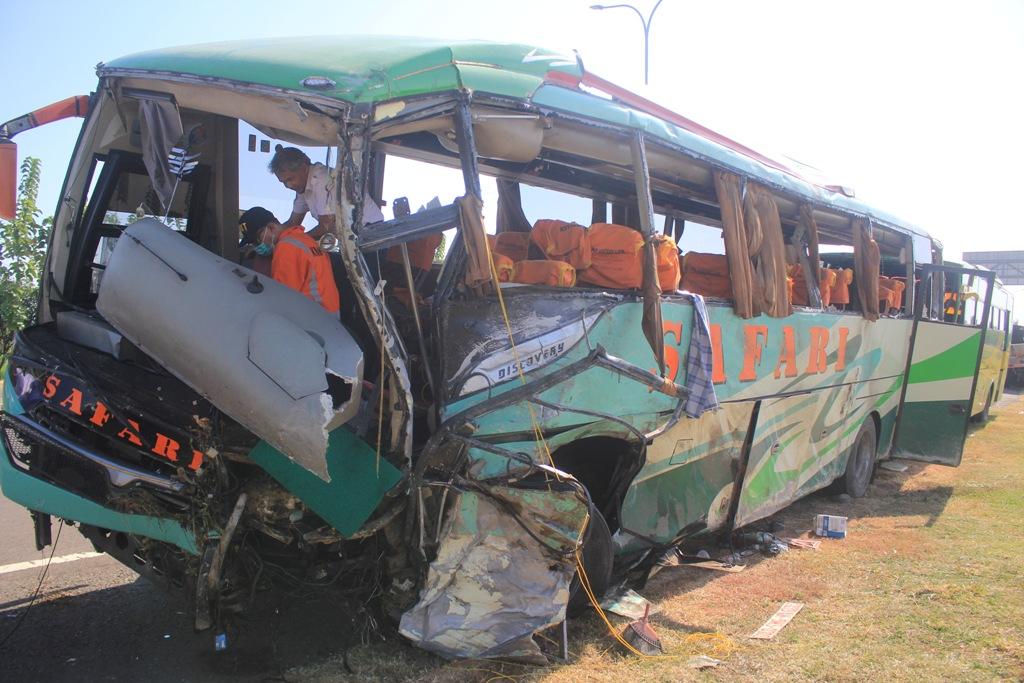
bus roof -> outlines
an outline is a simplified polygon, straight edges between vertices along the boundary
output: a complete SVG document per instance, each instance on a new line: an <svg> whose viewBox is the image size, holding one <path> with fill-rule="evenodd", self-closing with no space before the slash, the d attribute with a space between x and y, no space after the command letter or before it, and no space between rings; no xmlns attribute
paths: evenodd
<svg viewBox="0 0 1024 683"><path fill-rule="evenodd" d="M710 163L740 173L824 207L877 220L895 229L931 239L927 232L849 196L843 188L825 184L680 115L586 72L578 56L522 44L365 35L254 39L159 49L126 56L98 66L99 76L133 75L195 77L205 80L241 83L329 98L352 104L370 104L427 94L466 90L525 100L542 107L635 129L684 149ZM314 88L305 86L303 80L318 78Z"/></svg>
<svg viewBox="0 0 1024 683"><path fill-rule="evenodd" d="M322 36L305 38L275 38L214 43L159 49L130 55L100 66L100 70L134 70L195 75L317 94L352 103L381 101L464 88L528 99L543 83L548 71L558 70L580 76L581 70L574 55L567 56L527 45L474 41L447 41L438 39L385 36ZM308 89L301 82L309 76L328 78L336 84L332 87Z"/></svg>

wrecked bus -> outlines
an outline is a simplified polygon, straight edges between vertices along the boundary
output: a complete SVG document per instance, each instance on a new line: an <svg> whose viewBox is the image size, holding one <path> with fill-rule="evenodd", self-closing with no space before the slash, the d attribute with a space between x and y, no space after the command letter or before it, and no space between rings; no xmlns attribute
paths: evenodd
<svg viewBox="0 0 1024 683"><path fill-rule="evenodd" d="M533 635L622 580L641 584L661 556L690 539L733 532L826 485L863 496L878 460L894 455L956 466L960 461L990 309L992 273L943 264L941 245L926 233L858 201L847 187L827 185L593 75L578 58L524 45L367 37L237 42L150 51L99 65L97 91L12 121L3 127L0 153L10 161L15 133L64 115L86 116L55 214L36 324L19 333L4 383L0 483L6 496L32 511L38 546L49 544L52 517L72 523L102 551L191 598L197 629L217 627L258 590L283 585L373 593L410 641L449 658L536 655ZM272 141L331 152L334 162L335 239L329 239L343 301L340 321L301 295L238 264L238 220L247 194L240 161ZM943 315L944 292L957 291L966 275L987 282L978 319ZM457 191L412 213L403 199L441 177L456 178ZM393 216L376 224L363 220L363 196L394 201ZM395 186L387 174L404 164L415 171Z"/></svg>

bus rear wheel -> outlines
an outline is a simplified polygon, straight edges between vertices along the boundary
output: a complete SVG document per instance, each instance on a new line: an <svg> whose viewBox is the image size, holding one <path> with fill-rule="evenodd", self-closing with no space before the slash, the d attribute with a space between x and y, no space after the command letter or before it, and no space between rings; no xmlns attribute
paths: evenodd
<svg viewBox="0 0 1024 683"><path fill-rule="evenodd" d="M860 428L849 456L844 474L836 483L838 492L845 493L855 498L862 497L866 494L874 472L877 454L877 441L874 420L868 417Z"/></svg>
<svg viewBox="0 0 1024 683"><path fill-rule="evenodd" d="M971 421L980 424L984 424L988 422L990 415L990 409L993 401L994 387L990 386L984 407L981 412L971 418Z"/></svg>

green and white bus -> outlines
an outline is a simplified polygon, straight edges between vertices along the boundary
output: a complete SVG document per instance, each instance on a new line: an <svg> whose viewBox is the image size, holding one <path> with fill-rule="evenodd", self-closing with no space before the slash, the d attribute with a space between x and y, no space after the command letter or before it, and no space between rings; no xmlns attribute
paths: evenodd
<svg viewBox="0 0 1024 683"><path fill-rule="evenodd" d="M32 511L38 546L49 544L52 516L73 524L99 547L148 577L179 587L195 599L197 628L220 625L254 589L291 582L377 594L407 639L447 657L535 655L534 633L561 622L570 607L584 604L581 571L597 596L624 577L641 582L666 552L697 537L726 536L825 486L864 496L878 460L895 456L956 466L961 458L972 407L997 396L977 373L992 333L993 274L943 262L942 245L927 233L856 199L847 187L819 185L789 167L588 73L579 58L527 45L374 37L243 41L150 51L100 64L96 92L9 122L0 131L0 161L12 164L14 134L63 115L85 115L54 218L37 323L19 333L4 384L0 483L6 496ZM239 264L239 213L268 193L265 152L277 144L299 146L332 166L335 234L327 237L343 302L340 322L309 299ZM945 292L962 294L965 277L980 294L970 315L944 316ZM366 195L391 214L382 222L363 221ZM5 202L13 193L13 166L4 175ZM447 246L429 258L442 232Z"/></svg>

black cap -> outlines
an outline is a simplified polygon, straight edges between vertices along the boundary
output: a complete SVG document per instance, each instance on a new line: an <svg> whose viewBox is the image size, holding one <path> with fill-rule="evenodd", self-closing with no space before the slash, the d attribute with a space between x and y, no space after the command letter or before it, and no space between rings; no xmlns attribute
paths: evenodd
<svg viewBox="0 0 1024 683"><path fill-rule="evenodd" d="M241 240L239 246L244 246L257 243L260 232L269 222L278 222L275 216L265 208L257 206L251 208L243 213L239 219L239 223L242 233Z"/></svg>

